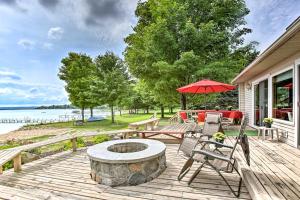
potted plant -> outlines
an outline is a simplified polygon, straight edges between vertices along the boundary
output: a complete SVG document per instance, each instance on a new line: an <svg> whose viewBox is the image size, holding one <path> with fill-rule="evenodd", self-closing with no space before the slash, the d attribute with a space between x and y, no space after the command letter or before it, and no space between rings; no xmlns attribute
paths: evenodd
<svg viewBox="0 0 300 200"><path fill-rule="evenodd" d="M264 118L263 123L264 121L265 127L270 128L271 128L272 122L273 124L273 119L271 118Z"/></svg>
<svg viewBox="0 0 300 200"><path fill-rule="evenodd" d="M231 111L233 107L232 106L228 106L227 109L227 110Z"/></svg>
<svg viewBox="0 0 300 200"><path fill-rule="evenodd" d="M213 137L216 142L221 143L223 144L224 142L225 137L226 139L226 135L224 133L220 132L217 132L213 134ZM216 147L218 148L223 147L221 145L217 145L216 143Z"/></svg>
<svg viewBox="0 0 300 200"><path fill-rule="evenodd" d="M215 110L218 111L220 110L220 107L219 106L215 106Z"/></svg>

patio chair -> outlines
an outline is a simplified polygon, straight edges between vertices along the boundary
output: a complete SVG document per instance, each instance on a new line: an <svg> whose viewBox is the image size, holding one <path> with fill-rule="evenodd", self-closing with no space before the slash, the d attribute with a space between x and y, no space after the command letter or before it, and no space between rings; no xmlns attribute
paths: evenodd
<svg viewBox="0 0 300 200"><path fill-rule="evenodd" d="M183 152L185 158L186 157L191 157L193 149L195 148L200 141L200 140L204 140L203 137L205 137L210 140L214 133L219 132L217 131L222 131L221 126L221 121L222 115L219 113L206 113L206 116L204 125L202 130L188 131L186 133L179 147L177 152L179 153L179 151Z"/></svg>
<svg viewBox="0 0 300 200"><path fill-rule="evenodd" d="M243 149L248 165L250 165L250 153L248 141L247 137L244 133L245 128L247 124L247 120L243 117L240 128L239 134L236 138L236 140L233 146L228 145L209 140L204 141L200 142L203 143L202 147L198 150L195 148L192 152L192 156L187 160L179 174L178 180L181 180L190 169L194 162L195 161L201 163L200 167L196 170L189 180L187 185L190 185L195 178L200 172L203 167L207 166L216 171L221 177L225 182L235 196L239 198L242 181L242 178L236 166L236 160L233 155L238 143L240 143ZM232 187L228 182L221 172L221 171L227 173L231 173L235 170L239 176L239 180L238 191L234 191ZM205 149L205 145L211 145L209 144L218 145L214 150ZM226 148L230 150L229 154L226 155L219 150L220 147Z"/></svg>
<svg viewBox="0 0 300 200"><path fill-rule="evenodd" d="M184 123L194 123L194 120L192 120L188 118L188 114L185 112L180 111L182 112L179 113L180 117Z"/></svg>

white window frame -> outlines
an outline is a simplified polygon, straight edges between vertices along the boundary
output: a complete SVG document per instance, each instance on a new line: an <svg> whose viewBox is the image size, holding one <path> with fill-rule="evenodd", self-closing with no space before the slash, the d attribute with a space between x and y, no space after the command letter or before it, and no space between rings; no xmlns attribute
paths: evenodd
<svg viewBox="0 0 300 200"><path fill-rule="evenodd" d="M269 114L270 116L268 117L272 117L275 123L276 122L281 124L285 124L291 126L295 126L295 96L295 92L293 92L293 120L292 122L280 119L277 119L273 117L273 94L274 89L273 86L273 79L274 77L290 70L293 70L293 85L295 85L295 71L294 66L296 65L291 65L281 70L271 74L269 82L270 84L271 82L270 87L271 89L269 91L271 90L271 95L269 95L270 99L269 103L271 103L270 106Z"/></svg>
<svg viewBox="0 0 300 200"><path fill-rule="evenodd" d="M299 89L300 79L299 81L300 77L300 58L298 59L296 59L294 65L294 77L295 86L297 87L294 87L295 91L294 93L295 95L295 100L294 109L295 115L294 113L295 127L295 142L295 146L298 147L300 146L300 142L299 144L298 142L300 135L300 129L299 131L300 125L300 116L299 109L300 96L299 92L300 88Z"/></svg>
<svg viewBox="0 0 300 200"><path fill-rule="evenodd" d="M255 91L254 89L255 85L259 84L261 81L268 80L268 89L269 87L269 80L270 74L265 74L267 75L264 75L252 81L251 86L252 92L251 90L252 94L251 93L252 97L252 101L251 118L253 119L252 122L252 126L255 127L259 127L255 125L255 119L254 121L255 117L254 116L255 112L254 114L255 102ZM268 96L269 94L269 89L268 91ZM268 111L268 116L269 114L269 109ZM269 104L269 99L268 102ZM269 108L269 105L268 106Z"/></svg>

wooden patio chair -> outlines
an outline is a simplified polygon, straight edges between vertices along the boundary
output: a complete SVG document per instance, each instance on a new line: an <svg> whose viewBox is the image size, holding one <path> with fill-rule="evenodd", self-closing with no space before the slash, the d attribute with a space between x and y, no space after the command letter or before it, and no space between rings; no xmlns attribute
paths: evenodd
<svg viewBox="0 0 300 200"><path fill-rule="evenodd" d="M182 156L190 158L191 157L193 149L199 144L200 140L204 140L203 137L206 137L208 141L213 135L215 133L219 131L222 131L221 126L221 121L222 115L219 113L206 113L205 123L204 124L203 129L199 130L191 131L186 131L186 132L182 141L178 149L177 154L180 150L184 155Z"/></svg>
<svg viewBox="0 0 300 200"><path fill-rule="evenodd" d="M195 178L200 172L203 167L207 166L212 169L216 171L222 178L236 197L239 197L242 182L242 178L236 166L236 160L233 155L238 143L242 144L241 145L247 161L247 164L250 165L250 153L247 135L244 134L245 128L247 124L247 120L243 117L240 128L239 134L236 138L236 140L233 146L228 145L209 140L200 142L204 145L199 149L195 148L192 152L192 156L187 160L179 174L178 180L181 180L190 169L194 162L195 161L201 163L200 167L196 170L189 180L187 185L190 185ZM221 172L228 173L233 173L231 172L236 171L240 178L239 179L238 191L234 191L232 187L228 182ZM206 149L205 150L205 146L211 144L219 146L212 150ZM227 155L221 152L218 148L226 148L230 150Z"/></svg>

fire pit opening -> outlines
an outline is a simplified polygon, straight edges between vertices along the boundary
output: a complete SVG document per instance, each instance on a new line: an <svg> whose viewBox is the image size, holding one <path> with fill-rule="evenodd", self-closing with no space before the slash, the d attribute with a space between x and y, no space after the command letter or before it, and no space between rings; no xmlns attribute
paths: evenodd
<svg viewBox="0 0 300 200"><path fill-rule="evenodd" d="M87 153L90 159L91 171L91 178L98 183L110 186L115 186L136 185L150 181L159 176L166 168L166 159L165 155L166 145L159 141L144 139L126 139L122 140L114 140L98 144L88 148Z"/></svg>
<svg viewBox="0 0 300 200"><path fill-rule="evenodd" d="M130 142L126 143L121 143L112 145L107 148L108 150L109 151L119 153L130 153L137 152L145 150L148 146L148 145L142 143L134 142Z"/></svg>

